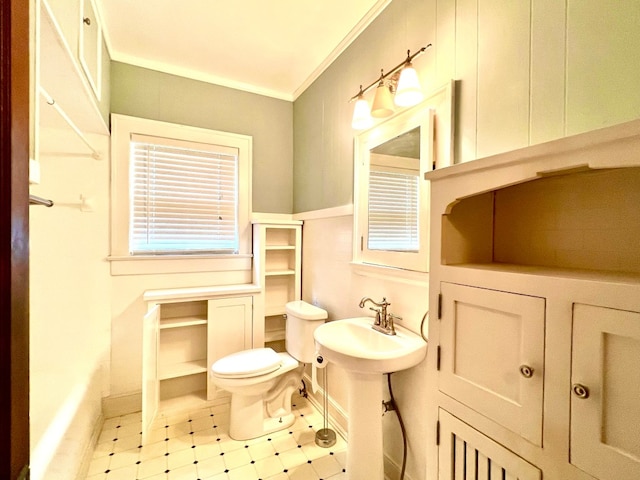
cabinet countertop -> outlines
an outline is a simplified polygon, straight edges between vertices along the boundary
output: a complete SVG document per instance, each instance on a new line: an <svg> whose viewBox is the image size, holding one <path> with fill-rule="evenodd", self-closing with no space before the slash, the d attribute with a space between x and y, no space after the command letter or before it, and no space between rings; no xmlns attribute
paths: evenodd
<svg viewBox="0 0 640 480"><path fill-rule="evenodd" d="M235 295L260 293L260 286L255 284L238 284L236 285L229 285L209 286L185 288L166 289L158 290L148 290L143 295L144 301L151 302L165 302L191 300L203 300L214 297L229 296Z"/></svg>

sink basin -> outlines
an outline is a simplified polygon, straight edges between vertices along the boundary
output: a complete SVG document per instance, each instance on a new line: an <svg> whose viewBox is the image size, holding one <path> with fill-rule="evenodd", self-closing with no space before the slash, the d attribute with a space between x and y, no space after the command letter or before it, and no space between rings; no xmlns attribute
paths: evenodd
<svg viewBox="0 0 640 480"><path fill-rule="evenodd" d="M420 336L400 326L395 327L396 335L387 335L371 329L374 319L370 317L359 317L328 322L315 329L314 336L318 357L317 362L322 364L326 362L333 363L343 368L346 373L348 428L348 440L346 472L349 480L384 480L382 418L380 412L383 388L383 374L411 368L421 362L426 356L427 344Z"/></svg>
<svg viewBox="0 0 640 480"><path fill-rule="evenodd" d="M349 371L364 373L390 373L406 369L415 366L425 358L427 347L426 342L418 335L400 326L395 327L396 335L387 335L371 329L374 319L370 317L358 317L329 322L322 325L316 329L314 335L317 352L322 356L324 361L332 362Z"/></svg>

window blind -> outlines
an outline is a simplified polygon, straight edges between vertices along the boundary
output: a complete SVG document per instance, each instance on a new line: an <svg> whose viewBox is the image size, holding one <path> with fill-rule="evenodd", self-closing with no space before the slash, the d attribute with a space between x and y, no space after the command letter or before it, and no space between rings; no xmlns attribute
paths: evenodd
<svg viewBox="0 0 640 480"><path fill-rule="evenodd" d="M417 174L408 174L385 171L371 170L369 181L368 230L368 240L367 245L369 250L385 250L411 252L417 252L419 248L419 231L418 216L419 194L419 178Z"/></svg>
<svg viewBox="0 0 640 480"><path fill-rule="evenodd" d="M139 135L132 135L130 146L130 254L226 253L236 253L238 248L238 152L234 148Z"/></svg>

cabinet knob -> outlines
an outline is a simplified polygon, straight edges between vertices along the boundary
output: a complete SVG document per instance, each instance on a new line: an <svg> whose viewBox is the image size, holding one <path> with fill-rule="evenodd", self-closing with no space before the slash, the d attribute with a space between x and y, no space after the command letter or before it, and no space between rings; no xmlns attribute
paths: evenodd
<svg viewBox="0 0 640 480"><path fill-rule="evenodd" d="M531 378L533 376L534 370L532 367L526 365L522 365L518 368L523 377L527 378Z"/></svg>
<svg viewBox="0 0 640 480"><path fill-rule="evenodd" d="M91 19L88 17L84 17L83 19L83 23L87 25L88 26L92 25L91 24Z"/></svg>
<svg viewBox="0 0 640 480"><path fill-rule="evenodd" d="M590 393L588 387L585 386L581 384L575 384L571 387L573 392L578 398L582 399L586 399L588 398Z"/></svg>

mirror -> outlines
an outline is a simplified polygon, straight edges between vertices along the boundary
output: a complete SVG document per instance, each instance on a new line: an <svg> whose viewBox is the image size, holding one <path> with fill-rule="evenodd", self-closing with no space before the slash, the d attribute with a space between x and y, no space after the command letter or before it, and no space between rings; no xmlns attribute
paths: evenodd
<svg viewBox="0 0 640 480"><path fill-rule="evenodd" d="M403 111L356 137L354 167L354 263L387 267L418 272L427 272L428 268L429 204L429 184L424 178L425 171L451 164L452 142L451 130L452 126L453 84L440 89L420 105ZM439 135L436 143L436 131Z"/></svg>

